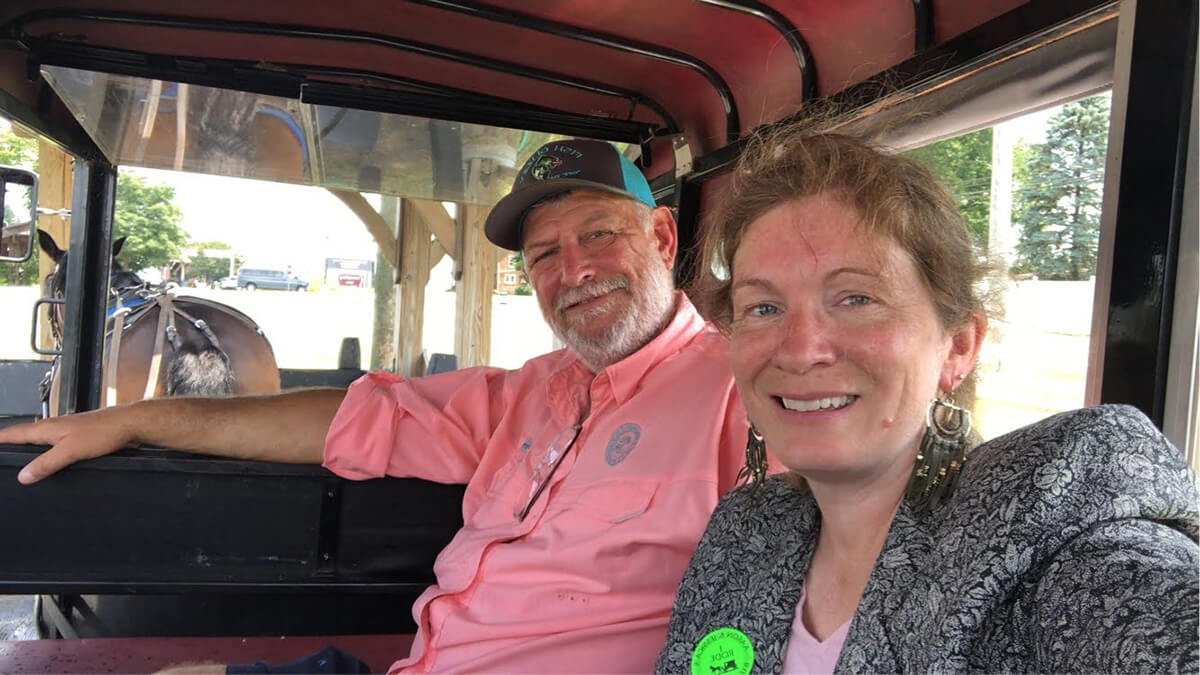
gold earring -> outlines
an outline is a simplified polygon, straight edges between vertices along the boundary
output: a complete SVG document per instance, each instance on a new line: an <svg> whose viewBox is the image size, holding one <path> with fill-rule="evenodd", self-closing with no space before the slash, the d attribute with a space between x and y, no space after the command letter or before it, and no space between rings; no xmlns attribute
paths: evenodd
<svg viewBox="0 0 1200 675"><path fill-rule="evenodd" d="M751 422L749 426L746 453L746 464L740 471L736 479L738 483L748 482L752 485L750 492L752 496L756 496L762 491L765 482L767 467L766 446L765 439Z"/></svg>
<svg viewBox="0 0 1200 675"><path fill-rule="evenodd" d="M906 495L918 512L926 512L935 508L952 494L966 457L969 436L972 425L971 411L953 404L951 395L947 394L944 401L938 398L931 400L927 413L926 426L915 462L914 472L907 489Z"/></svg>

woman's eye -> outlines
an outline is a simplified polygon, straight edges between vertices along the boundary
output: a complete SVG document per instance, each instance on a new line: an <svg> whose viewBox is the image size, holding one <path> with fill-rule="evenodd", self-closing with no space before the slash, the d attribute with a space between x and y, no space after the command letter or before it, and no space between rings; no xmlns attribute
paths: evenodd
<svg viewBox="0 0 1200 675"><path fill-rule="evenodd" d="M841 304L852 306L860 306L869 304L872 302L871 298L865 295L857 294L853 294L842 299Z"/></svg>
<svg viewBox="0 0 1200 675"><path fill-rule="evenodd" d="M761 317L775 314L779 311L778 308L772 305L763 303L750 306L747 311L748 316Z"/></svg>

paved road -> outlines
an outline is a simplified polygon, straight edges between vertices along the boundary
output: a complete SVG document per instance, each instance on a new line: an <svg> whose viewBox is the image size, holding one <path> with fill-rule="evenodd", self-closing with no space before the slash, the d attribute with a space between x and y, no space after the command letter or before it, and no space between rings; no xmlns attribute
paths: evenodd
<svg viewBox="0 0 1200 675"><path fill-rule="evenodd" d="M37 639L33 617L34 596L0 596L0 641L23 640Z"/></svg>

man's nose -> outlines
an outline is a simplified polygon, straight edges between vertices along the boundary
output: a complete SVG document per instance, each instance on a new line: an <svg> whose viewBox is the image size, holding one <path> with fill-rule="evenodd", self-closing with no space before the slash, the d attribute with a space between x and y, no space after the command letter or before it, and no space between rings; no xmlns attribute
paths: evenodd
<svg viewBox="0 0 1200 675"><path fill-rule="evenodd" d="M568 286L578 286L594 278L595 270L590 256L579 246L567 245L561 250L562 282Z"/></svg>

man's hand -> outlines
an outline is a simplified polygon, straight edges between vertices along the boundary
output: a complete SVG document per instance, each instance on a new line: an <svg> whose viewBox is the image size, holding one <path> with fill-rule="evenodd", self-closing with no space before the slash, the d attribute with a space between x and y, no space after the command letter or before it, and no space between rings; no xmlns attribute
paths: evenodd
<svg viewBox="0 0 1200 675"><path fill-rule="evenodd" d="M50 449L24 467L17 477L22 484L34 483L73 463L110 454L122 448L141 444L221 457L290 463L320 464L323 458L324 440L330 425L345 395L345 390L324 388L299 390L267 395L205 398L182 397L145 400L101 410L54 418L0 430L0 442L51 445Z"/></svg>
<svg viewBox="0 0 1200 675"><path fill-rule="evenodd" d="M0 429L0 443L48 445L52 447L25 466L18 475L18 482L28 485L39 481L73 463L109 454L138 442L128 418L132 416L128 406L107 409L42 420L37 422Z"/></svg>

